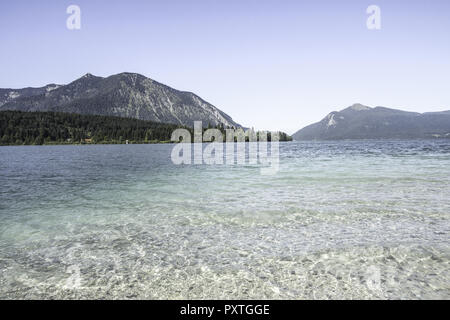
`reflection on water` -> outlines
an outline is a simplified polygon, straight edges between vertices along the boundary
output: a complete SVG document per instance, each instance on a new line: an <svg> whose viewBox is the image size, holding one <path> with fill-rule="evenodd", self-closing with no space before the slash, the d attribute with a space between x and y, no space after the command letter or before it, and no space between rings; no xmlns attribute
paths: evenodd
<svg viewBox="0 0 450 320"><path fill-rule="evenodd" d="M178 298L289 298L450 298L449 242L450 188L450 140L429 141L393 141L297 142L280 144L280 171L274 176L261 176L259 166L193 165L174 166L170 160L171 145L152 145L0 147L0 298L148 298L155 299Z"/></svg>

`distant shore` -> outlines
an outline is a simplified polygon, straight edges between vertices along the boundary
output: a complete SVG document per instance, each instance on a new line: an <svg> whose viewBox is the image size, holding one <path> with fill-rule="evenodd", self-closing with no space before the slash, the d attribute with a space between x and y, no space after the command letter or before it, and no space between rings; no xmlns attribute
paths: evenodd
<svg viewBox="0 0 450 320"><path fill-rule="evenodd" d="M80 142L76 143L66 142L50 142L39 144L0 144L0 147L13 146L65 146L65 145L69 146L102 145L135 145L156 144L172 144L176 142L168 141L160 141L138 142L129 142L128 144L123 142L109 142L105 141L103 142L81 143Z"/></svg>
<svg viewBox="0 0 450 320"><path fill-rule="evenodd" d="M91 144L151 144L172 143L171 139L174 131L178 129L186 129L193 138L193 128L169 123L162 123L136 119L111 116L92 115L55 112L32 112L10 111L0 111L0 146L21 145L68 145ZM209 124L202 130L213 129L220 130L225 138L225 130L234 128L225 127L221 124L214 126ZM293 139L284 132L279 132L279 141L289 141ZM270 132L267 137L270 141Z"/></svg>

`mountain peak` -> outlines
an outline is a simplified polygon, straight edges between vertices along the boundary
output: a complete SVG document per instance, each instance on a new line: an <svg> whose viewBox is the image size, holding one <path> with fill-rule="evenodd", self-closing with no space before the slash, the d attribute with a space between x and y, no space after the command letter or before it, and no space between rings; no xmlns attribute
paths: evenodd
<svg viewBox="0 0 450 320"><path fill-rule="evenodd" d="M80 79L78 79L74 81L81 80L100 80L105 78L98 76L96 76L90 73L86 73L86 74L79 78Z"/></svg>
<svg viewBox="0 0 450 320"><path fill-rule="evenodd" d="M140 77L147 78L143 75L138 73L128 72L123 72L116 75L119 76L127 76L136 77Z"/></svg>
<svg viewBox="0 0 450 320"><path fill-rule="evenodd" d="M151 79L143 75L138 73L127 72L124 72L111 76L119 79L124 79L136 81L151 80Z"/></svg>
<svg viewBox="0 0 450 320"><path fill-rule="evenodd" d="M348 109L357 111L370 110L371 108L367 106L363 105L359 103L356 103L347 108Z"/></svg>

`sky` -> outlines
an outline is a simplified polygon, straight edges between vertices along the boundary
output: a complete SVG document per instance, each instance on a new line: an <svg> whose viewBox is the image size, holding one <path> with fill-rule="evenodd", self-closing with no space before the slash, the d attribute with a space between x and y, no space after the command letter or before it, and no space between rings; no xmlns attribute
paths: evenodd
<svg viewBox="0 0 450 320"><path fill-rule="evenodd" d="M0 88L40 87L50 83L67 84L88 72L101 77L123 72L136 72L180 90L193 92L231 116L236 121L244 126L267 130L281 130L291 134L307 125L320 120L330 112L358 103L370 106L383 106L418 112L450 110L450 0L407 1L399 0L323 0L309 1L291 0L122 0L70 0L11 1L1 0L0 8ZM66 12L68 5L77 5L81 10L81 29L69 30L65 23L70 15ZM371 4L380 7L380 29L368 29L366 22L370 15L366 11Z"/></svg>

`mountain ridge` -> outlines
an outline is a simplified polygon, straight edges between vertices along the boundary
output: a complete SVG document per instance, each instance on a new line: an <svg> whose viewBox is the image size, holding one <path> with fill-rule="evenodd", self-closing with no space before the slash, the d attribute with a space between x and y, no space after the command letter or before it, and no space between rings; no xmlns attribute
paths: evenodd
<svg viewBox="0 0 450 320"><path fill-rule="evenodd" d="M194 121L202 121L205 127L210 124L214 126L222 125L226 127L242 127L228 115L192 92L178 90L137 73L124 72L106 77L100 77L87 73L81 77L65 85L50 84L40 88L6 89L0 89L0 111L8 110L25 111L48 111L126 117L165 123L169 123L187 126L192 126Z"/></svg>
<svg viewBox="0 0 450 320"><path fill-rule="evenodd" d="M296 140L330 140L353 139L372 139L403 138L407 139L412 138L434 138L441 137L450 138L450 110L435 112L428 112L422 113L406 111L379 106L372 108L358 103L338 111L331 112L319 122L314 123L299 130L291 136Z"/></svg>

